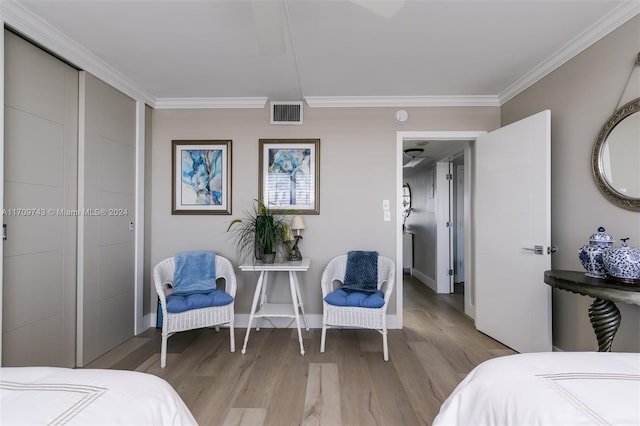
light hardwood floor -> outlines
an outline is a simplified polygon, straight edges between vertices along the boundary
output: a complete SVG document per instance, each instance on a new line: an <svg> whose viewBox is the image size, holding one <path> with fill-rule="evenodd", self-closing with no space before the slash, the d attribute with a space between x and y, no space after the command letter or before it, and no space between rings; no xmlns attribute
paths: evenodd
<svg viewBox="0 0 640 426"><path fill-rule="evenodd" d="M476 331L471 320L460 312L460 295L438 295L410 276L404 276L404 329L389 331L389 362L383 362L381 335L372 330L328 330L325 354L319 352L321 329L304 332L305 356L299 355L296 329L262 329L258 332L252 332L247 354L239 354L245 330L236 330L236 353L229 353L228 331L208 329L179 333L169 338L167 367L161 370L159 361L160 331L153 328L133 338L89 364L86 368L106 368L143 371L163 378L173 385L190 409L200 425L391 425L430 425L443 401L460 381L474 366L487 359L515 353L510 349Z"/></svg>

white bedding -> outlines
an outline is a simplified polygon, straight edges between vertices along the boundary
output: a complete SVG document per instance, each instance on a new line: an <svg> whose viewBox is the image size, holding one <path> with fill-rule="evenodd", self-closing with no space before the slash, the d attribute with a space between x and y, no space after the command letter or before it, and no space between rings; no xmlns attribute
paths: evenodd
<svg viewBox="0 0 640 426"><path fill-rule="evenodd" d="M452 425L599 425L640 425L640 353L567 352L520 354L491 359L477 366L456 388L443 404L433 426Z"/></svg>
<svg viewBox="0 0 640 426"><path fill-rule="evenodd" d="M0 425L7 425L162 425L193 425L197 424L188 408L172 387L165 380L149 374L122 370L73 369L46 367L5 367L0 369Z"/></svg>

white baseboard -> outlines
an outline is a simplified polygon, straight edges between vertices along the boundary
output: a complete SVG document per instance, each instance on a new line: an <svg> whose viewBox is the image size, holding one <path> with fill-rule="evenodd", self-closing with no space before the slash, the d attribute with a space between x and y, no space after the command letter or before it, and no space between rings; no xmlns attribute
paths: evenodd
<svg viewBox="0 0 640 426"><path fill-rule="evenodd" d="M155 313L151 313L153 314L148 314L143 317L142 325L144 330L143 331L149 328L155 327L157 318L157 314Z"/></svg>
<svg viewBox="0 0 640 426"><path fill-rule="evenodd" d="M414 268L412 272L413 272L413 276L419 280L421 282L426 285L435 292L437 292L437 286L436 281Z"/></svg>

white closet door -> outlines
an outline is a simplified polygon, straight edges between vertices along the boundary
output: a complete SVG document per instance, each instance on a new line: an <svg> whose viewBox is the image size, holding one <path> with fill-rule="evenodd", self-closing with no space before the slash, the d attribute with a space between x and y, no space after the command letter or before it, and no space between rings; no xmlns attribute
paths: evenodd
<svg viewBox="0 0 640 426"><path fill-rule="evenodd" d="M75 211L77 200L78 71L10 32L5 31L5 84L4 213L3 221L7 228L7 239L4 243L3 258L3 279L2 366L22 366L39 365L71 367L75 366L76 298L76 216L63 214Z"/></svg>
<svg viewBox="0 0 640 426"><path fill-rule="evenodd" d="M78 365L84 365L123 342L134 335L134 234L133 230L135 198L135 168L136 102L130 98L85 72L80 72L80 120L81 124L79 147L79 207L86 212L79 219L79 296L80 304L78 312Z"/></svg>

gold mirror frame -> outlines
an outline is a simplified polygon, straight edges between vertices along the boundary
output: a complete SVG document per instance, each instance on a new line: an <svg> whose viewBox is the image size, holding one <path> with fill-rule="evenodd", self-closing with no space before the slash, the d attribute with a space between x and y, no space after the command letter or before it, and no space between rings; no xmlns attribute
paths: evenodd
<svg viewBox="0 0 640 426"><path fill-rule="evenodd" d="M591 162L593 175L597 185L601 192L612 202L620 207L634 211L640 211L640 198L629 197L613 188L606 178L604 173L602 161L602 152L608 137L613 129L623 120L634 113L640 113L640 98L636 98L615 111L602 127L597 138L593 149Z"/></svg>

